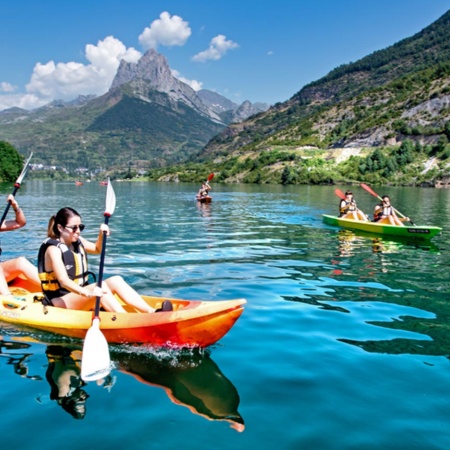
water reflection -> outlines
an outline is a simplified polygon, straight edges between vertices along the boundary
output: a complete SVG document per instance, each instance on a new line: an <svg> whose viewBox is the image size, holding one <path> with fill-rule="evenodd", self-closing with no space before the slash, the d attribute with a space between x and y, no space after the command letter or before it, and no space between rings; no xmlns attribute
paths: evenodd
<svg viewBox="0 0 450 450"><path fill-rule="evenodd" d="M358 231L342 229L337 233L338 243L338 248L340 256L353 256L363 247L371 246L373 253L399 253L405 249L415 248L429 251L432 253L439 253L439 248L434 242L425 240L422 241L409 238L395 237L381 237Z"/></svg>
<svg viewBox="0 0 450 450"><path fill-rule="evenodd" d="M170 399L175 403L189 408L191 412L211 420L228 421L234 429L240 432L244 430L244 421L238 410L240 399L237 391L233 384L227 379L207 353L197 352L186 355L177 355L175 364L150 353L140 354L133 352L122 352L118 353L112 353L111 357L115 362L117 369L134 377L142 383L163 388Z"/></svg>
<svg viewBox="0 0 450 450"><path fill-rule="evenodd" d="M145 385L163 388L171 401L179 405L187 407L191 412L209 420L229 422L231 427L240 432L245 428L243 419L238 410L240 400L237 390L205 351L191 351L184 353L167 353L161 354L135 351L126 347L116 347L111 353L111 360L116 370L133 377ZM47 367L44 375L50 387L49 398L60 406L75 419L82 419L86 416L88 395L86 383L81 379L81 349L70 345L51 344L46 346ZM0 337L0 356L7 358L7 364L12 365L15 373L21 376L40 381L44 380L40 375L28 375L28 364L33 358L31 344L25 342L7 341ZM113 370L111 375L96 383L110 391L117 380ZM42 398L37 398L38 402L42 402Z"/></svg>

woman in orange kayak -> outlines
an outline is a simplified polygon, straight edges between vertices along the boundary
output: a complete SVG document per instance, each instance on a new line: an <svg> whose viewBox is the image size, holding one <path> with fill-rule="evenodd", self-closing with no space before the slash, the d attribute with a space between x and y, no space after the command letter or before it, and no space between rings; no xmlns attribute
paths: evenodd
<svg viewBox="0 0 450 450"><path fill-rule="evenodd" d="M85 227L81 222L81 217L74 209L66 207L59 210L57 214L51 217L48 226L48 237L41 245L38 257L38 269L42 290L45 296L44 304L70 309L91 310L94 306L96 297L101 297L101 304L106 311L126 312L114 294L116 294L126 303L131 305L141 312L154 312L154 309L149 306L133 288L127 284L121 276L114 276L104 281L100 289L95 283L89 284L88 280L87 253L97 254L101 252L104 231L109 235L109 228L107 224L101 224L99 235L96 242L91 242L83 238L81 234Z"/></svg>
<svg viewBox="0 0 450 450"><path fill-rule="evenodd" d="M8 283L19 276L23 276L34 284L35 284L38 291L40 283L36 267L24 257L19 257L17 258L0 262L0 294L5 295L11 295L8 285ZM21 228L26 225L26 219L23 211L19 206L14 196L11 193L7 198L7 202L10 202L11 206L15 213L15 220L8 220L3 222L0 227L0 231L3 232L10 231ZM1 247L0 249L0 256L1 254Z"/></svg>
<svg viewBox="0 0 450 450"><path fill-rule="evenodd" d="M403 221L411 221L408 217L403 218L399 218L396 213L394 208L391 205L389 196L383 195L381 203L376 205L374 209L374 222L380 223L400 226L404 226Z"/></svg>
<svg viewBox="0 0 450 450"><path fill-rule="evenodd" d="M345 193L345 198L342 199L339 205L339 217L341 218L353 220L368 221L367 216L359 209L358 209L351 190L347 190Z"/></svg>

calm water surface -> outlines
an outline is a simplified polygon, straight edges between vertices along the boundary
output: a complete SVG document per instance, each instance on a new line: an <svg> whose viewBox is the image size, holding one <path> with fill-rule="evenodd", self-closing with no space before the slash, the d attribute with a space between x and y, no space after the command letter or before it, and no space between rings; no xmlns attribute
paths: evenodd
<svg viewBox="0 0 450 450"><path fill-rule="evenodd" d="M78 386L79 342L66 340L0 323L1 447L20 449L133 449L391 449L450 449L450 284L448 280L450 240L450 190L387 188L378 193L390 195L396 208L420 224L443 226L443 233L428 244L382 240L338 230L322 223L322 213L335 213L339 200L334 194L335 187L227 186L213 184L213 204L201 206L194 201L197 184L137 183L113 183L118 203L110 222L112 233L107 243L106 275L120 274L141 293L212 301L245 297L249 303L235 326L218 344L202 352L157 351L144 348L110 347L115 368L106 384ZM62 206L73 206L82 214L87 238L95 238L104 216L106 188L93 182L76 188L72 183L25 181L17 196L29 219L26 228L0 235L4 259L23 254L35 263L39 244L45 237L48 218ZM53 379L71 380L73 401L57 402ZM369 214L377 200L356 186L354 190L359 206ZM0 194L4 199L13 186L1 184ZM98 269L98 258L91 258L91 268Z"/></svg>

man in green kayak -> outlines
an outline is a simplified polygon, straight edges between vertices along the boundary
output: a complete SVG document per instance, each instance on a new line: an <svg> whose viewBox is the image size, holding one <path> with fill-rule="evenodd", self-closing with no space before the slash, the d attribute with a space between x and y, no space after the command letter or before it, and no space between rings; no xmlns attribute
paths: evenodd
<svg viewBox="0 0 450 450"><path fill-rule="evenodd" d="M399 218L396 213L394 208L391 205L389 196L384 195L380 204L377 204L374 209L374 222L385 224L400 226L404 226L403 221L411 221L408 217L403 218Z"/></svg>

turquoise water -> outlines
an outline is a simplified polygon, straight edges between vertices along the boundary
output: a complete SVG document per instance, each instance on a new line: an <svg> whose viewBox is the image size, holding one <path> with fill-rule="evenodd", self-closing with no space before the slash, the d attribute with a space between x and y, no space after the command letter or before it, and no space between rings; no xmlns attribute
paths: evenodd
<svg viewBox="0 0 450 450"><path fill-rule="evenodd" d="M197 184L131 183L113 183L118 207L110 221L112 233L107 244L105 275L120 274L141 293L211 301L245 297L248 302L242 317L219 343L203 352L176 352L127 347L110 347L115 366L109 385L88 384L73 390L80 398L77 415L71 403L59 404L52 394L52 379L72 378L73 388L78 384L76 364L78 343L0 323L0 371L2 448L31 449L78 449L87 446L99 449L349 449L450 449L450 329L450 285L448 277L450 241L450 190L387 188L378 194L390 194L395 207L418 223L444 227L442 235L427 243L381 240L338 230L322 223L321 214L335 213L339 200L334 194L335 186L212 186L213 204L199 206L194 200ZM0 235L4 259L23 254L35 263L40 241L45 237L48 218L62 206L74 206L83 216L86 237L94 238L104 215L106 188L93 182L76 188L72 183L25 181L17 196L29 222L24 229ZM377 200L358 187L353 188L359 206L369 214ZM0 193L4 198L13 187L2 183ZM91 268L98 268L98 258L91 258Z"/></svg>

